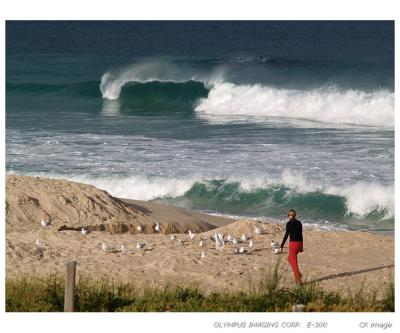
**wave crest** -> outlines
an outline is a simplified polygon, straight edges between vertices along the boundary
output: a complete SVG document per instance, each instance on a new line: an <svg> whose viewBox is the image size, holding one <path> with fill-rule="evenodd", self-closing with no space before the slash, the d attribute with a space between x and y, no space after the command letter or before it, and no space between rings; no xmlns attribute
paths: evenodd
<svg viewBox="0 0 400 333"><path fill-rule="evenodd" d="M260 119L271 117L291 118L337 124L343 124L367 126L388 127L394 127L394 93L387 90L381 90L373 92L366 92L355 90L341 91L335 88L311 90L300 90L280 89L259 85L238 85L227 82L214 84L209 92L208 97L200 99L194 110L210 121L228 121L231 116L247 118Z"/></svg>
<svg viewBox="0 0 400 333"><path fill-rule="evenodd" d="M332 87L309 90L287 89L273 87L259 84L247 85L228 82L223 79L225 75L222 71L212 74L203 74L192 69L185 70L177 67L170 63L157 62L153 63L146 62L137 64L123 70L106 72L101 78L100 89L103 99L114 100L120 98L122 88L128 83L135 82L139 84L154 82L178 83L199 82L208 90L208 95L193 101L193 107L198 116L210 122L228 122L233 120L262 121L273 118L305 120L333 124L339 124L394 128L394 92L387 90L379 90L368 92L354 89L342 90Z"/></svg>
<svg viewBox="0 0 400 333"><path fill-rule="evenodd" d="M118 197L142 200L165 200L173 204L189 208L243 216L259 216L280 217L289 209L294 207L300 211L302 216L308 219L320 221L328 220L340 223L345 223L357 220L367 220L373 225L383 220L392 221L394 217L394 185L385 185L378 183L369 183L359 182L345 186L325 186L307 181L301 174L285 170L278 179L274 179L266 177L253 178L239 177L231 177L224 179L209 179L198 176L186 178L174 178L137 176L117 177L101 177L69 176L68 179L92 185L105 190ZM50 175L51 178L66 178L59 175Z"/></svg>
<svg viewBox="0 0 400 333"><path fill-rule="evenodd" d="M196 73L192 70L189 69L185 70L178 68L171 63L158 61L153 62L148 62L138 63L124 69L113 71L109 71L103 74L100 84L100 90L104 99L113 100L118 99L120 96L122 88L125 84L132 82L142 83L153 82L170 82L179 83L191 81L208 82L202 77L201 73Z"/></svg>

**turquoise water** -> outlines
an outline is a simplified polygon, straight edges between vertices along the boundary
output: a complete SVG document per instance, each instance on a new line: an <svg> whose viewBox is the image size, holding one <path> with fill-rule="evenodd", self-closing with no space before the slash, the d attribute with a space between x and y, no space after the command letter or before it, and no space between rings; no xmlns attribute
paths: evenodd
<svg viewBox="0 0 400 333"><path fill-rule="evenodd" d="M75 180L96 185L119 197L159 201L217 214L254 217L283 221L289 208L296 208L302 221L325 228L363 229L381 232L392 232L394 227L394 136L393 25L389 22L339 23L267 23L177 23L144 22L140 23L15 23L7 23L6 132L6 170L20 174L37 175Z"/></svg>

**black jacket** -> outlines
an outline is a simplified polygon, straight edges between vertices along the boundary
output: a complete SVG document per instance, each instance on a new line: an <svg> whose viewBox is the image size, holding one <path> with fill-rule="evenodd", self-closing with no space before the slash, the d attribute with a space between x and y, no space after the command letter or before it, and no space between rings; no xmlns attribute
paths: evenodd
<svg viewBox="0 0 400 333"><path fill-rule="evenodd" d="M284 236L283 240L281 244L282 249L284 245L289 235L290 237L290 241L298 241L303 242L302 227L302 225L300 221L296 219L287 222L286 227L286 232Z"/></svg>

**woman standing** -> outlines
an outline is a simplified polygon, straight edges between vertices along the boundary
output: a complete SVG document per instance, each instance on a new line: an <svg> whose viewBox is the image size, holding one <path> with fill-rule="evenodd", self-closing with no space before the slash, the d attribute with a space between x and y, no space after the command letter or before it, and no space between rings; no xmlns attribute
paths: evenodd
<svg viewBox="0 0 400 333"><path fill-rule="evenodd" d="M281 251L288 237L290 235L288 261L291 266L294 273L295 280L297 284L301 284L302 275L299 270L297 257L298 253L303 252L303 244L302 225L300 221L296 219L296 210L290 209L288 213L289 220L286 225L286 232L284 236L283 240L281 244Z"/></svg>

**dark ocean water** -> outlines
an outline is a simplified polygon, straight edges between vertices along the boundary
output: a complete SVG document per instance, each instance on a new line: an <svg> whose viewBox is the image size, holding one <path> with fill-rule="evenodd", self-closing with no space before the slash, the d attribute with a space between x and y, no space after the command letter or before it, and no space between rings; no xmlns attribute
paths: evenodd
<svg viewBox="0 0 400 333"><path fill-rule="evenodd" d="M227 215L259 217L281 221L289 208L296 207L303 222L330 228L364 229L392 233L394 225L394 22L80 22L8 22L6 26L6 167L8 171L24 174L66 178L93 184L119 197L161 201L198 210Z"/></svg>

